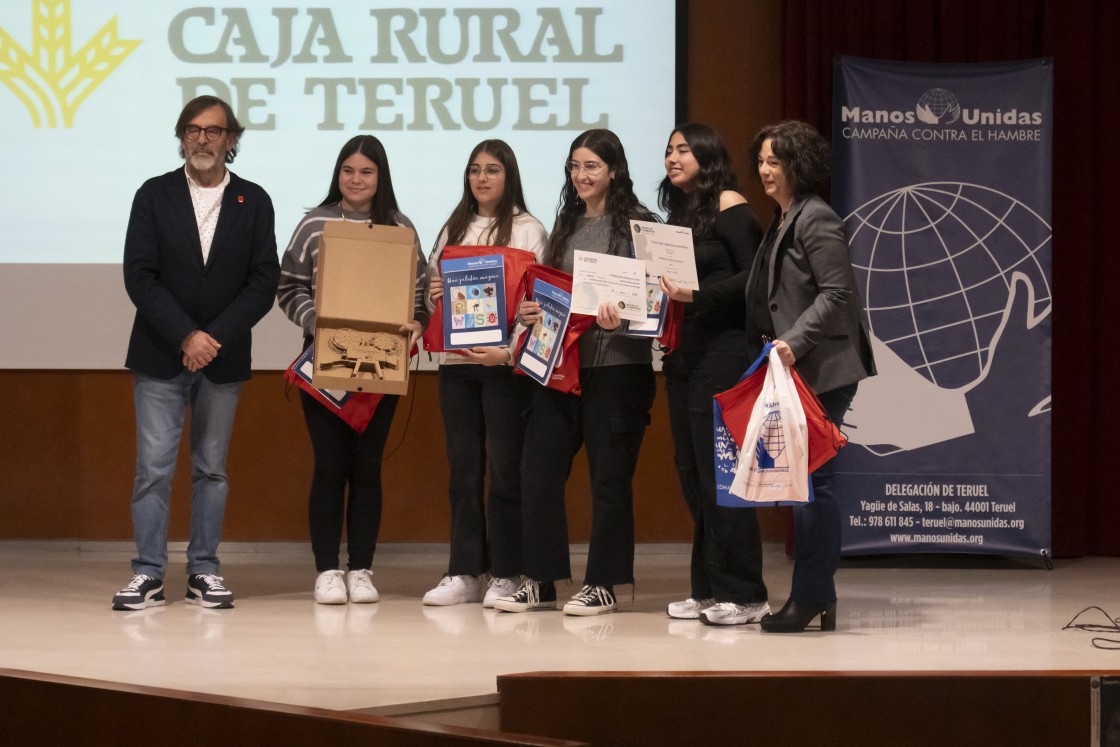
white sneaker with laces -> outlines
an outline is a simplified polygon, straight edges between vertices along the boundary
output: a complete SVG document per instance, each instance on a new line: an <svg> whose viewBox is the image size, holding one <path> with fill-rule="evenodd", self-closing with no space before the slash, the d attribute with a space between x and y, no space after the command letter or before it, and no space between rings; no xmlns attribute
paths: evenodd
<svg viewBox="0 0 1120 747"><path fill-rule="evenodd" d="M740 605L728 602L717 603L700 613L701 622L708 625L739 625L759 622L766 615L770 613L770 608L767 602L760 602L747 605Z"/></svg>
<svg viewBox="0 0 1120 747"><path fill-rule="evenodd" d="M319 604L339 605L347 603L347 590L343 580L343 572L339 570L328 570L319 574L315 582L314 595L315 602Z"/></svg>
<svg viewBox="0 0 1120 747"><path fill-rule="evenodd" d="M697 599L691 597L682 601L671 603L667 606L667 614L670 618L679 619L699 619L701 612L715 604L715 600L711 598Z"/></svg>
<svg viewBox="0 0 1120 747"><path fill-rule="evenodd" d="M423 598L423 604L433 606L448 606L466 603L478 603L481 599L479 577L470 575L452 575L443 577L437 586L426 593Z"/></svg>
<svg viewBox="0 0 1120 747"><path fill-rule="evenodd" d="M379 593L372 583L371 573L369 569L350 570L346 575L346 586L349 592L349 599L351 603L367 604L379 602Z"/></svg>
<svg viewBox="0 0 1120 747"><path fill-rule="evenodd" d="M490 578L489 585L487 591L483 599L482 606L488 609L493 609L497 599L515 594L520 585L521 581L520 577L513 578Z"/></svg>

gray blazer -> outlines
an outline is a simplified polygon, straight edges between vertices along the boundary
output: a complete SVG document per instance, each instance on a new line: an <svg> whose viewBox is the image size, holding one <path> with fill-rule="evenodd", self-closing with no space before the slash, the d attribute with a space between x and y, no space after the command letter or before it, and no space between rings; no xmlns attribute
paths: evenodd
<svg viewBox="0 0 1120 747"><path fill-rule="evenodd" d="M843 223L829 205L815 194L796 199L780 229L773 227L762 246L769 246L768 306L776 336L788 344L796 357L795 368L818 394L857 382L876 373L867 333L862 321L863 309L852 268ZM761 251L753 266L747 289L754 288L762 257ZM748 317L748 330L756 327Z"/></svg>

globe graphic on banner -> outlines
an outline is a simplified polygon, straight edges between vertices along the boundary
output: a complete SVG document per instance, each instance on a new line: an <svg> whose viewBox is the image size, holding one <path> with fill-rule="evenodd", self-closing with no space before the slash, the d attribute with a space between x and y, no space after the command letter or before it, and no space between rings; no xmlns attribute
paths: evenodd
<svg viewBox="0 0 1120 747"><path fill-rule="evenodd" d="M903 187L871 199L845 217L853 266L863 298L880 375L862 383L856 400L863 399L863 431L852 440L866 444L892 444L905 450L971 432L972 424L963 394L985 379L1006 323L1019 323L1031 327L1051 312L1052 296L1049 278L1051 227L1036 211L1015 198L986 186L951 182L934 182ZM1009 320L1013 300L1018 293L1026 293L1027 319ZM924 429L906 429L905 421L926 423ZM944 425L940 433L927 424L935 421Z"/></svg>
<svg viewBox="0 0 1120 747"><path fill-rule="evenodd" d="M959 119L961 111L959 102L953 93L943 88L933 88L925 92L919 99L917 105L917 113L920 120L926 123L947 125L955 122Z"/></svg>
<svg viewBox="0 0 1120 747"><path fill-rule="evenodd" d="M1044 312L1051 305L1051 291L1041 252L1049 249L1051 230L1038 214L1019 201L987 187L960 183L928 183L891 191L864 204L846 218L854 269L863 294L871 333L889 347L913 369L941 388L958 388L977 382L993 352L993 339L1003 320L1014 272L1025 276L1034 287L1034 315Z"/></svg>

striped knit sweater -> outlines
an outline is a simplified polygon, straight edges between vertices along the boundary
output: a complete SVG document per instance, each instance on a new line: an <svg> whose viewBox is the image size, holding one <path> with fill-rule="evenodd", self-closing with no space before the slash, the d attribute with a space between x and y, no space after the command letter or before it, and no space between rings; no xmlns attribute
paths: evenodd
<svg viewBox="0 0 1120 747"><path fill-rule="evenodd" d="M317 278L319 240L326 222L343 220L362 221L365 216L356 212L344 212L339 204L314 208L307 213L297 226L281 261L281 275L277 293L279 306L289 319L300 327L306 337L312 337L315 331L316 315L314 304L314 290ZM417 260L414 289L414 318L426 326L430 315L424 304L425 288L425 260L416 238ZM415 230L410 220L398 212L395 219L397 225Z"/></svg>

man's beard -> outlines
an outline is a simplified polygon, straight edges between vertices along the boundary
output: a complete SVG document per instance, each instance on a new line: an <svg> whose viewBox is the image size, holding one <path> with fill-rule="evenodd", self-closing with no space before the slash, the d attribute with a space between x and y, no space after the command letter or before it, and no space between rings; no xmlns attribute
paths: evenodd
<svg viewBox="0 0 1120 747"><path fill-rule="evenodd" d="M190 156L189 163L193 169L200 172L204 172L214 169L218 164L218 158L216 154L204 152L196 152Z"/></svg>

